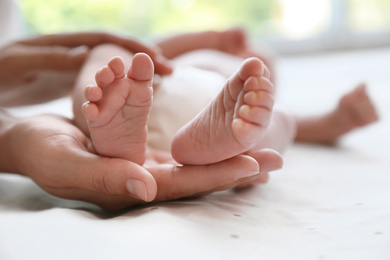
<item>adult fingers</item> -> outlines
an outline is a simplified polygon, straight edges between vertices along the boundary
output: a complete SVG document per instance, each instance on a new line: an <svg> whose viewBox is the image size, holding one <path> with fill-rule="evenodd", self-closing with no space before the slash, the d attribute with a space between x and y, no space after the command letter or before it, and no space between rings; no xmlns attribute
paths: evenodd
<svg viewBox="0 0 390 260"><path fill-rule="evenodd" d="M129 37L121 37L116 35L110 34L103 34L104 43L115 44L124 48L133 53L137 53L142 52L148 54L151 58L154 63L155 67L155 72L162 75L169 74L173 71L171 63L163 56L162 57L161 52L158 47L154 45L150 45L139 40L133 37L127 36Z"/></svg>
<svg viewBox="0 0 390 260"><path fill-rule="evenodd" d="M263 184L268 182L269 178L269 172L281 169L283 165L283 160L280 154L277 152L273 150L269 149L264 149L251 153L247 154L257 161L260 167L262 174L257 178L249 182L238 185L237 188L244 188L251 185L256 184Z"/></svg>
<svg viewBox="0 0 390 260"><path fill-rule="evenodd" d="M75 48L71 48L61 47L56 46L54 47L33 47L29 52L26 57L21 57L30 63L25 62L26 66L33 66L37 70L78 70L83 64L88 55L89 49L85 46L80 46Z"/></svg>
<svg viewBox="0 0 390 260"><path fill-rule="evenodd" d="M132 37L122 37L112 34L101 32L82 32L78 33L70 33L52 34L35 37L24 40L18 41L17 43L30 46L37 46L35 47L44 46L48 47L53 46L61 46L70 48L74 48L80 46L86 46L92 48L104 44L113 44L128 48L132 51L140 52L144 52L148 50L153 51L152 47L148 46L140 41Z"/></svg>
<svg viewBox="0 0 390 260"><path fill-rule="evenodd" d="M236 186L235 188L240 189L244 188L257 184L264 184L268 182L269 178L269 173L263 173L257 178L253 179L253 180Z"/></svg>
<svg viewBox="0 0 390 260"><path fill-rule="evenodd" d="M57 167L57 171L62 176L57 176L58 184L57 195L68 198L95 202L99 204L97 198L113 197L117 196L137 198L142 201L151 201L156 197L157 191L157 185L155 180L151 174L144 168L127 160L103 157L89 153L84 148L80 149L80 144L71 139L71 142L66 143L66 147L60 147L63 151L62 156L65 160L61 161Z"/></svg>
<svg viewBox="0 0 390 260"><path fill-rule="evenodd" d="M60 34L47 35L29 39L18 42L25 45L40 46L62 46L70 48L74 48L80 46L87 46L89 49L103 44L113 44L124 48L133 53L143 52L148 54L152 59L155 65L155 72L162 75L169 74L172 72L172 67L169 61L162 56L160 51L156 46L152 46L142 42L132 37L122 37L107 33L92 32L93 33L83 33Z"/></svg>
<svg viewBox="0 0 390 260"><path fill-rule="evenodd" d="M156 55L150 55L150 56L153 61L155 65L155 72L158 74L163 75L167 75L172 73L173 72L173 68L171 63L170 63L168 59L167 59L163 56L159 54L154 54Z"/></svg>
<svg viewBox="0 0 390 260"><path fill-rule="evenodd" d="M128 194L123 183L128 180L130 171L133 178L136 170L138 176L151 172L159 187L154 190L157 192L153 201L158 202L190 197L201 194L206 194L214 191L231 188L244 182L252 180L259 174L259 170L257 162L253 159L247 156L238 156L212 165L192 166L177 166L170 164L152 165L147 167L147 170L136 164L124 164L124 160L107 158L101 161L92 158L88 159L84 158L82 163L76 163L80 176L66 181L67 182L71 181L71 188L57 189L54 195L66 198L87 201L98 205L107 210L117 210L144 203L146 200L134 199L137 197ZM153 194L148 196L148 200L153 197Z"/></svg>
<svg viewBox="0 0 390 260"><path fill-rule="evenodd" d="M261 150L254 152L248 153L247 155L251 157L257 161L260 166L261 172L265 173L281 169L283 165L283 160L281 156L277 151L270 149L261 149Z"/></svg>
<svg viewBox="0 0 390 260"><path fill-rule="evenodd" d="M120 159L111 159L97 158L96 162L89 165L85 164L82 166L86 167L83 172L90 172L89 176L81 173L80 178L81 188L86 189L107 195L124 195L131 196L146 202L149 202L156 198L157 190L157 185L155 180L151 174L144 168L134 163Z"/></svg>
<svg viewBox="0 0 390 260"><path fill-rule="evenodd" d="M245 182L250 181L259 175L259 170L257 162L249 156L238 156L225 161L210 165L194 166L177 166L169 164L163 165L154 165L147 168L147 170L136 164L125 164L126 161L118 159L107 159L88 158L84 155L82 160L76 163L72 160L78 174L70 176L65 182L71 185L67 188L57 189L51 194L65 198L87 201L98 205L107 210L116 210L150 201L153 196L151 192L147 200L138 198L129 194L125 187L125 183L130 177L133 182L134 175L138 175L138 178L145 180L144 174L151 173L159 186L154 189L155 194L154 202L167 201L182 198L186 198L209 193L214 191L228 189ZM60 172L65 172L58 165L56 169Z"/></svg>
<svg viewBox="0 0 390 260"><path fill-rule="evenodd" d="M82 46L75 48L60 47L57 46L53 47L25 47L12 50L12 54L8 55L4 62L9 64L8 68L19 73L25 73L30 71L49 70L62 70L71 71L78 70L84 62L88 54L89 50L86 46Z"/></svg>
<svg viewBox="0 0 390 260"><path fill-rule="evenodd" d="M155 70L156 73L162 75L171 74L173 70L172 65L168 59L161 55L161 50L156 46L149 45L139 41L133 38L127 37L129 38L121 38L111 35L110 35L112 40L118 45L128 50L133 53L137 53L142 52L148 54L152 60L154 64Z"/></svg>
<svg viewBox="0 0 390 260"><path fill-rule="evenodd" d="M259 176L259 170L257 162L253 158L246 156L237 156L224 161L209 165L184 166L162 165L148 168L149 172L154 176L158 184L158 192L155 201L163 201L194 196L195 195L230 188L254 178L254 176Z"/></svg>

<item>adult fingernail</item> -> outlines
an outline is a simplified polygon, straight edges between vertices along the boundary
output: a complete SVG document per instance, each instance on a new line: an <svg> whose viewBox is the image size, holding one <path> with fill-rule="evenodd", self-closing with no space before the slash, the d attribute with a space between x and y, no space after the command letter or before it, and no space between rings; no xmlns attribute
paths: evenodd
<svg viewBox="0 0 390 260"><path fill-rule="evenodd" d="M68 57L70 58L71 66L76 67L76 68L81 66L84 62L88 55L89 49L87 46L78 46L80 47L73 48L68 51Z"/></svg>
<svg viewBox="0 0 390 260"><path fill-rule="evenodd" d="M145 184L141 181L134 179L128 179L126 182L126 188L129 193L134 196L144 201L147 201L147 192Z"/></svg>
<svg viewBox="0 0 390 260"><path fill-rule="evenodd" d="M236 181L240 179L258 176L259 176L262 174L258 171L241 171L243 172L239 172L235 177L235 179Z"/></svg>
<svg viewBox="0 0 390 260"><path fill-rule="evenodd" d="M83 46L80 46L73 48L69 50L69 54L73 57L76 57L81 55L85 55L89 50L90 49L86 46L82 45Z"/></svg>
<svg viewBox="0 0 390 260"><path fill-rule="evenodd" d="M158 55L156 58L156 61L170 67L172 66L170 61L163 56L162 55Z"/></svg>

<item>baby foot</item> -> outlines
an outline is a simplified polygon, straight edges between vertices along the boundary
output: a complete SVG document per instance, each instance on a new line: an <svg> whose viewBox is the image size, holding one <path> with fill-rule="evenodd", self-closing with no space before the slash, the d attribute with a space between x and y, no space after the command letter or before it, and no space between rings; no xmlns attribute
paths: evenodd
<svg viewBox="0 0 390 260"><path fill-rule="evenodd" d="M185 126L178 131L173 141L171 150L173 158L180 163L185 164L208 164L224 160L247 151L256 145L261 141L267 130L270 120L274 103L273 96L273 88L272 84L269 80L269 74L268 70L260 60L255 58L245 60L239 71L231 76L219 94L201 113Z"/></svg>
<svg viewBox="0 0 390 260"><path fill-rule="evenodd" d="M86 118L92 141L96 151L101 155L109 157L113 157L126 159L141 165L144 164L147 138L147 123L152 100L153 92L152 85L154 71L154 67L150 58L146 54L140 53L134 56L130 67L126 76L124 64L121 58L117 57L110 60L107 66L99 70L96 74L96 78L97 86L90 86L86 88L85 97L88 101L83 107L83 113Z"/></svg>

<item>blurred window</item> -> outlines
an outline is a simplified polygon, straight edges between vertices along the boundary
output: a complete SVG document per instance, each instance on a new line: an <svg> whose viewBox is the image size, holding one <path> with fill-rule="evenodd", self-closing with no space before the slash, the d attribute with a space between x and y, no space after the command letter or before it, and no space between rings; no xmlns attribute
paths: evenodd
<svg viewBox="0 0 390 260"><path fill-rule="evenodd" d="M390 0L58 0L54 1L40 0L18 0L25 18L27 34L67 32L89 30L104 30L115 32L129 33L134 36L145 37L169 33L214 29L221 30L235 26L239 26L245 28L253 38L271 44L281 52L290 53L327 50L354 47L367 47L388 44L390 37Z"/></svg>
<svg viewBox="0 0 390 260"><path fill-rule="evenodd" d="M347 2L349 7L348 20L348 26L352 31L359 32L375 31L390 30L390 0L348 0Z"/></svg>

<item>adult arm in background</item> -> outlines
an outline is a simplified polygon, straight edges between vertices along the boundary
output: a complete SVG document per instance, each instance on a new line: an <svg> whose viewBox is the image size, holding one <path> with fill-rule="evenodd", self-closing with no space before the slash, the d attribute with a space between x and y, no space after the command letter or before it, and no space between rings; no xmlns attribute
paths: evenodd
<svg viewBox="0 0 390 260"><path fill-rule="evenodd" d="M142 52L147 53L152 59L155 65L155 73L163 75L172 73L172 68L169 62L161 55L158 47L145 44L135 38L129 37L123 37L107 33L84 32L86 33L79 33L45 35L17 41L0 49L0 103L3 106L9 106L44 102L68 94L73 86L79 71L85 60L88 56L90 49L99 45L108 43L116 45L128 50L133 53Z"/></svg>
<svg viewBox="0 0 390 260"><path fill-rule="evenodd" d="M248 49L247 37L244 31L240 29L232 29L224 31L206 31L183 33L163 38L156 41L156 44L160 49L165 58L172 59L176 57L189 52L201 49L212 49L227 53L234 55L239 55Z"/></svg>
<svg viewBox="0 0 390 260"><path fill-rule="evenodd" d="M256 157L257 161L250 157L241 155L212 165L196 166L183 166L173 163L171 156L157 152L150 151L147 161L143 167L129 161L113 158L108 158L96 155L91 147L89 139L67 119L59 116L47 115L25 118L15 118L0 109L0 171L21 174L29 177L50 194L62 198L86 201L96 204L107 210L117 210L149 202L156 202L203 195L220 190L229 189L263 176L270 171L281 169L282 160L279 154L271 150L259 151ZM129 179L132 183L138 179L150 186L144 189L148 191L141 199L128 191L126 183Z"/></svg>
<svg viewBox="0 0 390 260"><path fill-rule="evenodd" d="M256 47L250 44L250 40L245 31L239 28L233 28L225 31L206 31L182 33L170 36L164 37L156 41L156 45L160 48L162 54L169 59L174 59L184 54L199 50L214 50L235 57L233 60L239 60L236 66L231 67L226 65L226 62L231 64L232 60L225 61L220 64L216 65L214 57L208 58L206 60L206 67L210 70L210 62L221 69L215 70L220 73L222 70L222 74L228 77L233 73L234 73L243 60L250 57L256 57L262 60L272 74L270 79L275 85L275 63L277 59L277 55L275 51L265 46L261 46L258 42ZM197 57L194 65L204 67L205 64L199 64L199 57ZM198 52L195 56L199 56Z"/></svg>

